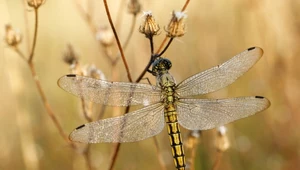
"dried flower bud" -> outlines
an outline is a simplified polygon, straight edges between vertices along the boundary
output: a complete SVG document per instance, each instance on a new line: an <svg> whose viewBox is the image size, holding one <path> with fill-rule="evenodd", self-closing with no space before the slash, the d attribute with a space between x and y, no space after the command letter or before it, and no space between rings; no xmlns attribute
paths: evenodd
<svg viewBox="0 0 300 170"><path fill-rule="evenodd" d="M128 12L134 15L136 15L140 12L141 8L141 6L138 0L130 0L130 1L127 7L128 7Z"/></svg>
<svg viewBox="0 0 300 170"><path fill-rule="evenodd" d="M194 148L196 144L200 142L201 132L200 130L193 130L189 132L188 138L186 143L185 144L186 147L190 149L193 149Z"/></svg>
<svg viewBox="0 0 300 170"><path fill-rule="evenodd" d="M227 130L225 126L221 126L217 129L218 133L217 138L216 137L215 145L218 151L223 152L227 150L230 146L230 144L227 134Z"/></svg>
<svg viewBox="0 0 300 170"><path fill-rule="evenodd" d="M171 19L169 24L168 25L167 29L165 29L167 33L167 36L172 38L176 37L180 37L184 35L186 31L185 32L186 26L184 21L187 16L185 13L186 12L177 12L173 11L172 15L172 19Z"/></svg>
<svg viewBox="0 0 300 170"><path fill-rule="evenodd" d="M110 27L105 26L100 28L99 28L96 34L96 39L104 46L111 46L114 42L114 35L111 29L108 28Z"/></svg>
<svg viewBox="0 0 300 170"><path fill-rule="evenodd" d="M106 79L104 74L101 70L97 69L95 65L87 65L83 67L83 71L82 71L84 76L86 76L98 79L104 80Z"/></svg>
<svg viewBox="0 0 300 170"><path fill-rule="evenodd" d="M27 0L28 7L29 6L37 9L38 8L45 3L46 0Z"/></svg>
<svg viewBox="0 0 300 170"><path fill-rule="evenodd" d="M148 38L154 37L152 36L157 35L160 29L159 25L156 23L152 15L152 12L150 11L146 12L144 12L144 17L145 19L143 24L139 27L139 31L144 34L146 34L144 35Z"/></svg>
<svg viewBox="0 0 300 170"><path fill-rule="evenodd" d="M78 59L77 60L76 53L74 51L73 47L69 44L68 44L66 49L63 54L63 58L64 62L65 62L70 65L72 65L76 63L77 63Z"/></svg>
<svg viewBox="0 0 300 170"><path fill-rule="evenodd" d="M5 30L6 30L5 39L6 43L10 46L17 46L22 40L22 36L19 30L13 30L11 26L12 25L6 25Z"/></svg>

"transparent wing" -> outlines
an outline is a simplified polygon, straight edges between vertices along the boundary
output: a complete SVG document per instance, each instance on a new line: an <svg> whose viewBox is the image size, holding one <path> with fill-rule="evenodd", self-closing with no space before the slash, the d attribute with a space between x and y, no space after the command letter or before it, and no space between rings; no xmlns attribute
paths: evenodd
<svg viewBox="0 0 300 170"><path fill-rule="evenodd" d="M160 102L143 108L133 112L128 113L123 116L105 119L94 122L88 123L78 127L69 136L70 140L78 142L87 143L91 143L112 142L116 143L129 142L133 142L142 140L153 136L161 132L164 127L164 121L163 106Z"/></svg>
<svg viewBox="0 0 300 170"><path fill-rule="evenodd" d="M184 127L191 130L202 130L211 129L231 122L239 119L244 118L266 109L270 106L269 100L263 97L258 96L252 97L244 97L224 99L180 99L180 102L177 103L178 119L179 123Z"/></svg>
<svg viewBox="0 0 300 170"><path fill-rule="evenodd" d="M142 84L121 82L110 82L102 80L71 74L73 75L68 75L61 77L58 81L58 85L63 89L68 92L73 94L86 100L106 105L117 106L121 106L136 105L140 104L147 105L160 101L161 91L159 87L146 84Z"/></svg>
<svg viewBox="0 0 300 170"><path fill-rule="evenodd" d="M234 82L238 78L246 72L259 60L263 53L262 49L258 47L252 47L235 56L229 60L222 64L192 76L180 83L178 85L177 93L183 97L195 95L204 94L218 90L227 86Z"/></svg>

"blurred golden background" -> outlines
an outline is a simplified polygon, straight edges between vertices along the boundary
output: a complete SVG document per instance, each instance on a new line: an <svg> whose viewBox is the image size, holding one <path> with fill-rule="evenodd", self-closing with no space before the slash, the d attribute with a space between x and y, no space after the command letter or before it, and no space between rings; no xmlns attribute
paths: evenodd
<svg viewBox="0 0 300 170"><path fill-rule="evenodd" d="M295 170L300 168L299 126L300 96L300 56L300 1L264 0L226 0L199 0L190 2L186 9L188 17L186 21L187 31L185 35L174 40L164 56L171 60L173 64L171 71L178 83L192 75L228 60L233 56L252 46L259 46L265 51L262 59L247 73L230 86L217 92L208 95L205 97L220 98L261 95L271 100L271 107L265 111L256 115L227 125L230 147L222 155L216 169L253 170L261 169L268 170ZM0 169L26 169L30 170L43 169L71 169L78 170L89 169L82 153L86 146L80 143L77 149L73 149L60 135L46 111L28 66L14 50L5 43L5 25L9 24L15 29L19 29L24 37L19 47L28 57L32 41L34 26L34 10L27 6L27 2L22 0L0 0L0 33L2 41L0 48L0 92L1 96L0 109ZM65 92L57 86L57 80L62 76L71 72L69 67L62 59L68 44L72 45L81 65L93 64L103 72L107 80L116 81L128 81L125 69L121 60L113 67L107 58L106 47L101 46L93 29L109 25L102 1L90 0L47 0L38 10L39 20L37 42L33 60L39 80L51 107L66 134L70 133L75 127L87 122L83 115L80 99ZM157 138L159 148L158 153L152 138L139 142L122 144L116 161L115 170L140 169L146 170L161 169L174 169L166 128ZM148 39L138 31L142 18L142 12L137 15L135 28L125 53L133 79L135 80L146 66L150 55L150 49ZM165 36L164 27L168 24L173 10L180 11L186 0L162 0L141 1L142 11L151 11L161 29L160 34L154 37L154 46L156 50ZM200 170L212 169L219 157L214 144L216 133L215 129L203 132L194 148L195 152L194 169ZM124 42L129 33L133 18L132 14L128 13L127 1L117 0L110 0L108 4L119 35L120 41ZM115 144L91 144L89 153L92 169L104 170L109 168ZM123 112L117 108L107 108L104 117L111 117ZM118 55L117 47L113 47L109 50L114 56ZM95 115L103 106L93 104ZM187 141L188 130L183 130L184 141ZM155 80L149 73L145 75L155 84ZM92 16L91 21L84 17L85 12Z"/></svg>

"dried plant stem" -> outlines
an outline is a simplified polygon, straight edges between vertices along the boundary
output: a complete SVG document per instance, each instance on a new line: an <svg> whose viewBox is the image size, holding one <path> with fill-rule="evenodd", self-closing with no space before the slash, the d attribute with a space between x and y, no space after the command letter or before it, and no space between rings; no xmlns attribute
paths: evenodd
<svg viewBox="0 0 300 170"><path fill-rule="evenodd" d="M123 45L123 46L124 51L127 47L127 45L128 45L133 34L136 23L136 15L133 15L133 17L131 27L128 35Z"/></svg>
<svg viewBox="0 0 300 170"><path fill-rule="evenodd" d="M158 146L158 141L155 135L153 138L153 139L156 149L159 162L161 169L162 170L167 170L165 165L164 164L161 152L160 151L159 144Z"/></svg>
<svg viewBox="0 0 300 170"><path fill-rule="evenodd" d="M34 9L35 19L34 35L32 45L32 47L27 61L26 58L24 54L20 51L18 47L14 47L14 49L19 56L24 60L28 62L27 63L31 72L31 74L33 78L44 106L47 112L51 119L54 123L59 132L59 133L63 138L72 148L76 148L76 147L73 143L69 141L68 137L64 132L61 125L60 124L50 105L43 90L40 82L36 73L35 67L33 62L32 62L36 45L37 36L38 30L38 9Z"/></svg>
<svg viewBox="0 0 300 170"><path fill-rule="evenodd" d="M117 16L116 14L117 18L116 16L115 26L118 30L119 32L120 30L120 25L122 21L123 17L122 16L124 8L126 1L121 0L120 3L120 4L117 11Z"/></svg>
<svg viewBox="0 0 300 170"><path fill-rule="evenodd" d="M115 145L113 153L111 160L111 161L110 165L108 169L111 170L113 170L116 160L116 159L118 155L121 144L122 143L119 143L115 144Z"/></svg>
<svg viewBox="0 0 300 170"><path fill-rule="evenodd" d="M91 160L90 155L90 144L87 144L82 153L83 156L86 162L86 163L88 170L92 170L93 169ZM92 112L91 111L90 109L93 107L89 107L87 108L85 100L82 97L81 100L81 104L82 110L84 117L88 123L93 121L91 117L87 114ZM71 68L72 73L84 76L79 62L77 61L76 60L75 67L71 67L72 69ZM88 112L87 110L88 108Z"/></svg>
<svg viewBox="0 0 300 170"><path fill-rule="evenodd" d="M30 53L28 61L28 63L32 63L32 60L33 58L36 45L37 36L38 30L38 9L36 8L34 8L35 21L34 32L32 47Z"/></svg>
<svg viewBox="0 0 300 170"><path fill-rule="evenodd" d="M28 18L28 11L26 10L26 6L27 0L22 0L24 9L24 22L25 28L26 32L25 30L27 36L25 37L27 42L30 42L29 33ZM30 49L30 45L29 44L31 43L26 43L27 47L27 51L25 51L29 53Z"/></svg>
<svg viewBox="0 0 300 170"><path fill-rule="evenodd" d="M89 13L90 19L91 23L92 22L94 10L94 1L92 0L87 0L87 9L89 10L87 10L90 14Z"/></svg>
<svg viewBox="0 0 300 170"><path fill-rule="evenodd" d="M126 59L120 42L116 31L113 23L111 17L107 2L108 1L104 0L103 1L105 8L106 12L109 22L114 34L115 40L116 38L117 45L119 49L123 63L125 67L127 74L128 79L131 83L132 81L132 80L128 65Z"/></svg>
<svg viewBox="0 0 300 170"><path fill-rule="evenodd" d="M117 157L120 149L121 143L117 143L115 146L111 160L112 160L110 166L109 165L109 170L113 170L116 160ZM142 78L144 76L146 72L149 68L152 62L153 58L153 56L151 56L151 58L148 64L144 70L135 82L138 83ZM127 113L128 112L130 107L127 107L125 113ZM161 161L162 159L159 158L160 164L162 164ZM151 41L150 42L151 44Z"/></svg>
<svg viewBox="0 0 300 170"><path fill-rule="evenodd" d="M212 170L217 170L218 167L220 163L223 153L224 152L218 151L216 157L216 159L213 165Z"/></svg>
<svg viewBox="0 0 300 170"><path fill-rule="evenodd" d="M33 77L37 88L43 102L43 104L48 114L54 123L60 134L64 139L66 142L70 144L72 148L76 148L76 147L73 143L69 141L68 137L63 130L60 124L50 105L43 90L40 82L36 73L34 64L32 63L34 62L30 62L29 65L29 66L32 76Z"/></svg>
<svg viewBox="0 0 300 170"><path fill-rule="evenodd" d="M181 10L182 12L185 11L185 10L187 7L190 1L191 0L187 0L184 5L182 9Z"/></svg>
<svg viewBox="0 0 300 170"><path fill-rule="evenodd" d="M91 117L89 116L87 110L86 112L86 107L85 100L81 98L81 102L82 106L83 114L85 118L88 122L92 122L93 121Z"/></svg>
<svg viewBox="0 0 300 170"><path fill-rule="evenodd" d="M92 165L91 161L92 163L90 155L90 144L87 144L86 148L84 149L83 153L87 166L88 170L92 170L93 169Z"/></svg>
<svg viewBox="0 0 300 170"><path fill-rule="evenodd" d="M16 45L14 48L13 46L14 51L27 63L27 60L25 56Z"/></svg>
<svg viewBox="0 0 300 170"><path fill-rule="evenodd" d="M153 55L154 48L153 47L153 39L152 36L149 40L151 49L150 48L151 52L151 56L147 65L143 71L139 76L136 81L136 82L140 82L141 80L149 69L153 61L156 57L157 56Z"/></svg>
<svg viewBox="0 0 300 170"><path fill-rule="evenodd" d="M64 139L65 141L71 145L71 147L75 148L75 145L71 142L69 141L68 137L64 132L61 125L60 124L51 107L42 88L41 84L36 73L34 64L32 61L33 58L36 45L37 36L38 30L38 9L36 8L34 8L35 21L34 34L32 46L28 60L28 63L32 76L33 77L37 88L43 102L45 108L48 114L54 123L60 134ZM19 51L18 49L17 51ZM25 58L24 56L23 58Z"/></svg>
<svg viewBox="0 0 300 170"><path fill-rule="evenodd" d="M162 51L162 52L157 55L157 57L161 57L166 51L172 42L174 38L170 38L167 45L165 47Z"/></svg>
<svg viewBox="0 0 300 170"><path fill-rule="evenodd" d="M193 170L195 169L194 166L195 159L197 147L200 142L201 135L201 131L190 131L187 139L185 143L186 150L188 154L186 157L187 167L189 167L189 170Z"/></svg>
<svg viewBox="0 0 300 170"><path fill-rule="evenodd" d="M97 31L97 29L95 25L93 24L92 17L89 13L85 12L84 10L79 3L78 0L75 0L75 4L77 8L80 12L83 17L86 21L90 27L93 33L96 33Z"/></svg>
<svg viewBox="0 0 300 170"><path fill-rule="evenodd" d="M84 10L79 3L78 0L76 0L75 3L80 13L83 17L89 26L93 34L93 36L95 36L97 32L97 28L95 24L94 24L92 20L92 16L88 13L84 11ZM105 47L104 51L105 55L106 56L110 63L114 63L116 60L117 59L113 59L111 53L111 49L110 51L109 47ZM102 48L102 44L100 43L99 42L100 49Z"/></svg>
<svg viewBox="0 0 300 170"><path fill-rule="evenodd" d="M156 54L159 54L162 49L168 38L167 35L164 39L156 52Z"/></svg>
<svg viewBox="0 0 300 170"><path fill-rule="evenodd" d="M150 46L150 50L152 56L154 52L154 48L153 37L151 37L149 38Z"/></svg>

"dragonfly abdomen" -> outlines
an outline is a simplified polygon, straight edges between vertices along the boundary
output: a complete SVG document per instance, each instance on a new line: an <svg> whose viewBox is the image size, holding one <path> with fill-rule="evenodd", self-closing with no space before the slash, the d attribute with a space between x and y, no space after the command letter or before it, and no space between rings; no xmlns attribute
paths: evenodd
<svg viewBox="0 0 300 170"><path fill-rule="evenodd" d="M185 170L185 158L184 151L182 143L182 139L180 130L177 118L177 115L176 110L173 104L170 104L165 107L165 119L167 126L169 136L170 144L172 148L172 153L174 160L175 165L178 170Z"/></svg>

